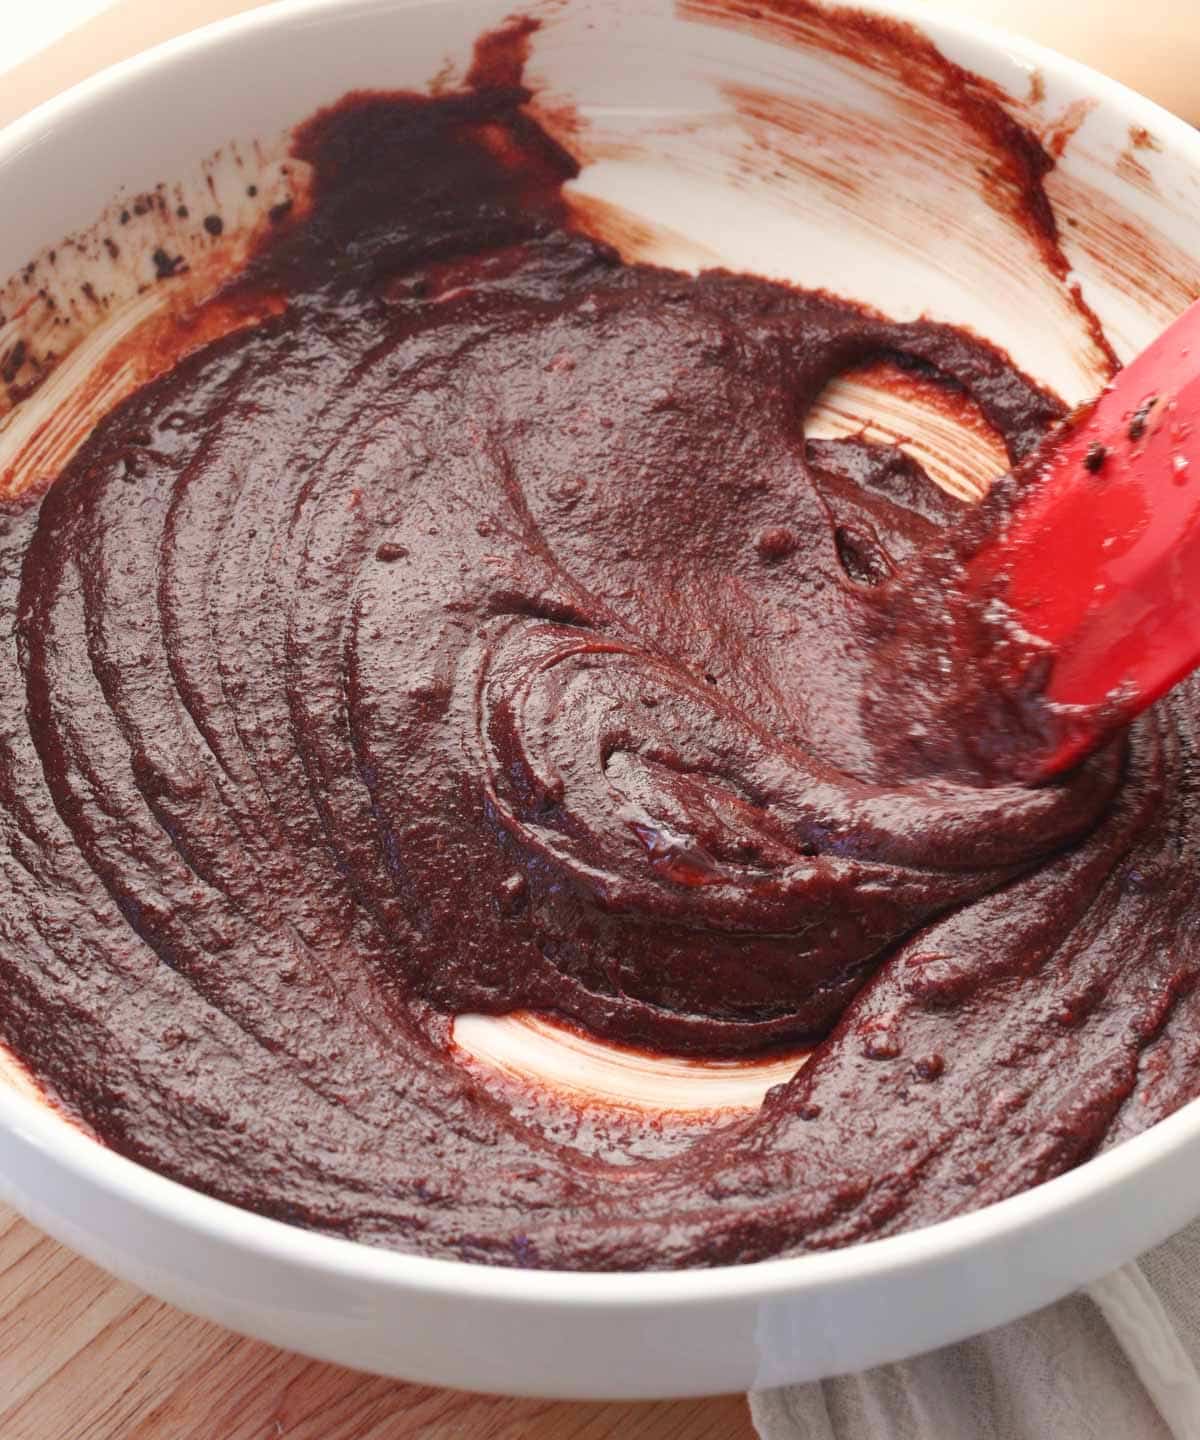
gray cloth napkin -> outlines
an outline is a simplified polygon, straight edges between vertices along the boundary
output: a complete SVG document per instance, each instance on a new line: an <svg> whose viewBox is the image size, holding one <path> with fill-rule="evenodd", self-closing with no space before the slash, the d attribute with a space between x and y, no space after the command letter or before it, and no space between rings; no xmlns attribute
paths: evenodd
<svg viewBox="0 0 1200 1440"><path fill-rule="evenodd" d="M1000 1329L916 1358L847 1377L750 1394L751 1413L761 1440L1200 1440L1200 1224L1199 1220L1164 1245L1070 1297Z"/></svg>

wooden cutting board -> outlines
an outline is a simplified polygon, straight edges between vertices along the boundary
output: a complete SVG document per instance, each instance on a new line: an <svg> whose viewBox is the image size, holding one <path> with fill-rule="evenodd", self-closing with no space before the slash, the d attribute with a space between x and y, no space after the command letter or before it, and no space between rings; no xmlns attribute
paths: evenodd
<svg viewBox="0 0 1200 1440"><path fill-rule="evenodd" d="M586 1404L507 1399L440 1390L376 1378L283 1352L189 1316L113 1279L49 1239L9 1210L0 1206L0 1440L611 1440L753 1440L745 1398L636 1404Z"/></svg>

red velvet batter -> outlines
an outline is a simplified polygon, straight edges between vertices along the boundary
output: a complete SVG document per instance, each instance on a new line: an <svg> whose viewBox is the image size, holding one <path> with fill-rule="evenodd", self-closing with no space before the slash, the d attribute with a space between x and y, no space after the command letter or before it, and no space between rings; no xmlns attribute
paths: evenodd
<svg viewBox="0 0 1200 1440"><path fill-rule="evenodd" d="M0 1033L58 1099L114 1148L211 1194L304 1225L442 1256L569 1269L714 1265L839 1245L942 1218L1033 1185L1161 1117L1198 1091L1195 687L1185 686L1137 724L1126 747L1043 789L973 783L949 727L921 741L921 764L897 769L878 646L927 601L894 577L962 511L899 452L858 441L806 442L805 413L831 376L884 355L969 391L1019 461L1062 409L990 348L944 326L893 323L831 298L720 271L695 277L630 264L565 224L560 188L576 167L521 109L528 95L482 68L464 95L354 97L302 130L296 151L316 167L312 214L285 218L243 284L287 299L280 316L214 343L119 407L43 497L9 506L0 520ZM596 1150L466 1073L447 1044L450 1016L521 1008L550 1012L622 1041L717 1055L810 1039L817 1053L760 1111L657 1153Z"/></svg>

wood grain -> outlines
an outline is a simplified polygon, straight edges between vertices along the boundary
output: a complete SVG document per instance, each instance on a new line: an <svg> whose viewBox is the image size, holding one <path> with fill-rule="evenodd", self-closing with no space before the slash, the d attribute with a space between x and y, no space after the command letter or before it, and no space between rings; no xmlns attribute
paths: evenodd
<svg viewBox="0 0 1200 1440"><path fill-rule="evenodd" d="M439 1390L367 1376L249 1341L155 1301L68 1252L7 1209L0 1207L0 1437L4 1440L419 1440L618 1440L753 1440L744 1397L643 1404L585 1404L508 1399Z"/></svg>

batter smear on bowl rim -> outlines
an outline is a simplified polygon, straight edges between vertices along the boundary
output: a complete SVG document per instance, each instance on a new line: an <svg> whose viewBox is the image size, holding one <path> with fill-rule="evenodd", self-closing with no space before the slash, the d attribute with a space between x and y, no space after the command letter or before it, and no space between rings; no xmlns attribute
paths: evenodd
<svg viewBox="0 0 1200 1440"><path fill-rule="evenodd" d="M1002 782L992 765L1007 719L990 713L989 749L940 710L918 746L897 745L883 656L897 627L937 613L911 574L951 536L985 535L1012 488L969 512L896 448L805 438L806 414L831 377L883 356L972 396L1018 466L1064 409L990 346L942 324L894 322L832 297L721 270L693 276L630 263L571 223L561 188L578 166L529 114L517 26L490 40L462 94L352 96L297 131L296 154L314 168L311 204L284 216L234 289L269 317L203 347L108 415L54 482L0 511L0 1036L64 1108L114 1149L207 1193L297 1224L435 1256L576 1270L720 1265L833 1247L939 1220L1033 1186L1153 1123L1198 1093L1196 687L1189 681L1138 721L1119 745L1038 789ZM719 1058L811 1045L809 1059L755 1111L683 1132L585 1118L484 1077L450 1042L455 1015L547 1013L618 1044ZM940 651L949 686L960 657Z"/></svg>

